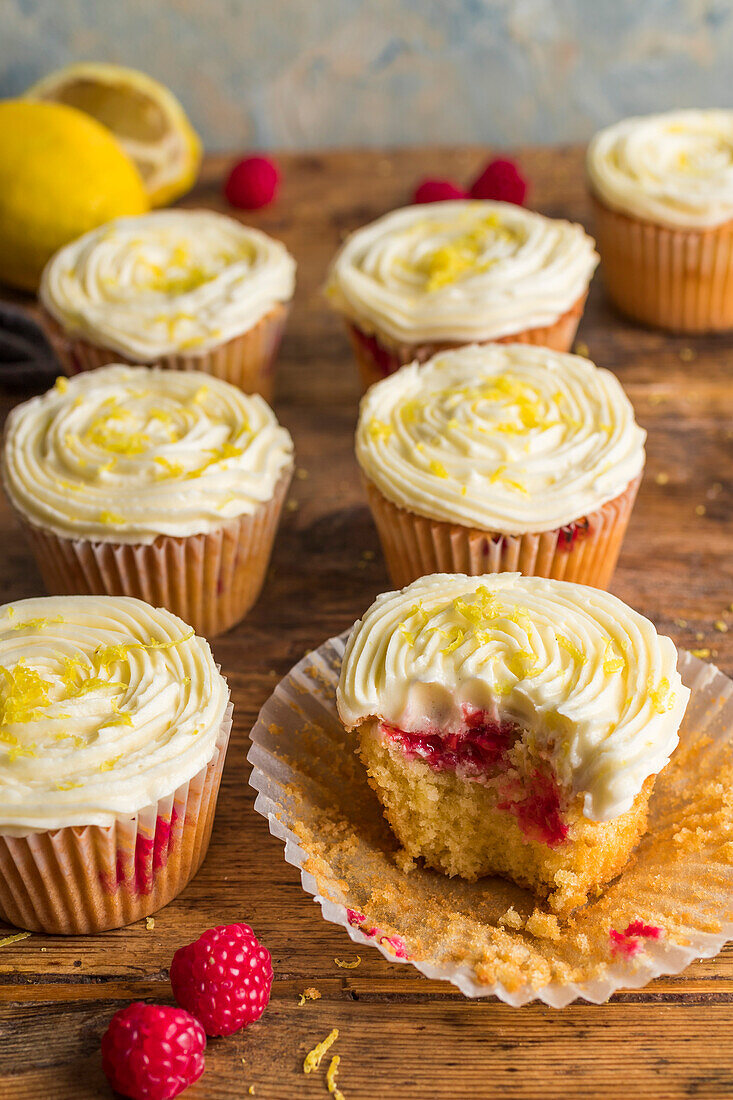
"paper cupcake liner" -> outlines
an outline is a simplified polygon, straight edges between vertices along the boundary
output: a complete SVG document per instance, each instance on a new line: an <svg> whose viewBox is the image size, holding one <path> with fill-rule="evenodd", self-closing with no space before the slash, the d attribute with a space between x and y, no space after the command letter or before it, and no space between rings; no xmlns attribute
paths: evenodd
<svg viewBox="0 0 733 1100"><path fill-rule="evenodd" d="M399 507L388 500L372 482L364 478L367 495L393 586L401 588L422 576L438 572L458 572L473 575L506 571L570 581L606 589L615 569L641 479L640 474L621 494L595 511L560 529L520 535L505 535L427 518Z"/></svg>
<svg viewBox="0 0 733 1100"><path fill-rule="evenodd" d="M368 333L352 321L346 320L347 330L360 373L364 389L393 373L402 366L416 360L423 363L437 353L466 345L459 342L399 343L380 333ZM529 329L492 340L486 343L523 343L542 346L566 353L571 350L587 297L587 291L574 305L551 325Z"/></svg>
<svg viewBox="0 0 733 1100"><path fill-rule="evenodd" d="M285 842L285 860L300 870L303 887L321 907L325 919L344 928L356 944L376 946L387 959L409 963L429 978L449 981L468 997L495 996L516 1007L535 999L559 1008L580 997L600 1004L622 987L640 988L659 975L679 973L696 958L714 956L733 935L733 818L730 807L733 772L733 682L713 667L682 651L678 668L692 694L673 761L658 775L650 803L649 826L630 865L601 895L563 924L541 908L531 893L494 877L471 883L449 878L410 862L400 852L356 754L357 734L345 732L336 713L335 694L346 635L329 641L296 664L265 705L252 732L250 783L258 793L254 808L268 820L271 833Z"/></svg>
<svg viewBox="0 0 733 1100"><path fill-rule="evenodd" d="M601 259L601 271L608 294L618 308L632 318L652 326L683 333L733 330L733 221L708 230L684 230L661 226L613 211L593 197L597 244Z"/></svg>
<svg viewBox="0 0 733 1100"><path fill-rule="evenodd" d="M18 835L0 832L0 920L21 928L54 934L88 934L127 925L157 911L179 894L199 870L208 848L232 720L232 706L229 702L211 760L194 776L167 796L131 815L119 815L112 826L67 827Z"/></svg>
<svg viewBox="0 0 733 1100"><path fill-rule="evenodd" d="M159 356L152 364L167 369L204 372L229 382L248 393L258 393L271 403L274 389L274 365L289 311L289 304L278 303L251 329L208 351L198 355L182 353ZM138 365L139 361L128 358L113 349L91 343L66 331L44 308L41 312L41 320L44 330L65 373L70 376L113 363Z"/></svg>
<svg viewBox="0 0 733 1100"><path fill-rule="evenodd" d="M154 606L163 606L194 627L197 634L211 639L241 621L257 600L263 584L283 504L292 476L292 467L278 481L272 499L261 505L253 515L245 515L230 521L211 532L183 537L160 536L151 544L129 544L65 538L29 522L23 514L18 515L48 592L54 595L100 594L134 596Z"/></svg>

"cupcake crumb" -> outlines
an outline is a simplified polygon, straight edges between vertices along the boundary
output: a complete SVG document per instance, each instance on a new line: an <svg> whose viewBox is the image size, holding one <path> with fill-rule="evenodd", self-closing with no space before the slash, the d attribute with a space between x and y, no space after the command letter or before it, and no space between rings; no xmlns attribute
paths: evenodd
<svg viewBox="0 0 733 1100"><path fill-rule="evenodd" d="M314 987L307 987L299 996L298 1007L302 1007L308 1001L312 1001L320 999L322 995L318 989Z"/></svg>
<svg viewBox="0 0 733 1100"><path fill-rule="evenodd" d="M661 470L655 477L656 484L662 486L666 485L669 481L669 474Z"/></svg>
<svg viewBox="0 0 733 1100"><path fill-rule="evenodd" d="M151 931L155 928L155 919L151 916L147 916L145 919L146 930Z"/></svg>
<svg viewBox="0 0 733 1100"><path fill-rule="evenodd" d="M400 848L394 855L394 861L396 865L404 874L408 874L414 870L416 866L414 858L408 854L405 849Z"/></svg>
<svg viewBox="0 0 733 1100"><path fill-rule="evenodd" d="M588 358L590 354L588 344L582 341L577 341L574 346L574 353L582 357Z"/></svg>
<svg viewBox="0 0 733 1100"><path fill-rule="evenodd" d="M498 924L503 927L507 926L517 930L521 929L524 923L520 914L511 905L498 920Z"/></svg>
<svg viewBox="0 0 733 1100"><path fill-rule="evenodd" d="M715 630L721 633L727 633L729 629L728 624L724 620L720 619L714 622L714 626Z"/></svg>
<svg viewBox="0 0 733 1100"><path fill-rule="evenodd" d="M561 933L559 923L556 917L539 909L535 909L527 921L525 926L527 931L536 938L559 941L561 937Z"/></svg>
<svg viewBox="0 0 733 1100"><path fill-rule="evenodd" d="M695 508L695 513L699 516L703 516L706 514L706 510L705 505L701 504L697 504Z"/></svg>
<svg viewBox="0 0 733 1100"><path fill-rule="evenodd" d="M696 351L691 347L686 346L680 350L679 355L680 360L684 362L691 362L695 360L697 356Z"/></svg>

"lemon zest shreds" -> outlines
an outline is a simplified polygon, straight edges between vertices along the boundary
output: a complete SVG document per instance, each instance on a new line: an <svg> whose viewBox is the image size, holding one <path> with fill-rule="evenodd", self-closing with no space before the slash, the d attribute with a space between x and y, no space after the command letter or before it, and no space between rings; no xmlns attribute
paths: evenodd
<svg viewBox="0 0 733 1100"><path fill-rule="evenodd" d="M5 678L0 695L0 726L33 721L38 715L39 709L49 705L50 682L44 680L36 670L26 667L20 660L11 671L0 665L0 673Z"/></svg>
<svg viewBox="0 0 733 1100"><path fill-rule="evenodd" d="M118 755L105 761L99 766L99 771L104 772L112 770L123 754L118 754Z"/></svg>
<svg viewBox="0 0 733 1100"><path fill-rule="evenodd" d="M0 947L7 946L31 937L31 933L27 931L19 932L9 936L0 939Z"/></svg>
<svg viewBox="0 0 733 1100"><path fill-rule="evenodd" d="M106 525L121 525L125 522L124 517L121 516L108 510L104 510L99 513L99 522Z"/></svg>
<svg viewBox="0 0 733 1100"><path fill-rule="evenodd" d="M148 643L138 642L121 643L105 646L99 646L94 653L94 660L100 668L107 668L125 658L131 650L141 649L145 651L152 650L166 650L188 641L196 635L192 627L188 633L178 638L163 642L157 642L151 639Z"/></svg>
<svg viewBox="0 0 733 1100"><path fill-rule="evenodd" d="M361 964L361 958L358 954L355 961L346 961L338 958L334 958L334 962L339 968L348 969L355 969Z"/></svg>
<svg viewBox="0 0 733 1100"><path fill-rule="evenodd" d="M338 1087L336 1083L336 1078L340 1061L340 1056L334 1055L331 1060L326 1075L326 1081L329 1093L333 1095L335 1100L345 1100L344 1095Z"/></svg>
<svg viewBox="0 0 733 1100"><path fill-rule="evenodd" d="M608 674L620 671L625 667L625 658L617 653L613 640L609 639L606 644L603 663L603 671Z"/></svg>
<svg viewBox="0 0 733 1100"><path fill-rule="evenodd" d="M54 617L40 617L27 620L15 624L10 628L14 631L18 631L26 629L40 630L48 625L63 622L62 616L56 616Z"/></svg>
<svg viewBox="0 0 733 1100"><path fill-rule="evenodd" d="M303 1073L308 1074L318 1069L324 1056L339 1036L339 1030L335 1027L326 1038L315 1046L305 1057L303 1065Z"/></svg>
<svg viewBox="0 0 733 1100"><path fill-rule="evenodd" d="M443 464L436 460L431 460L429 468L431 472L437 477L443 479L449 479L450 475Z"/></svg>
<svg viewBox="0 0 733 1100"><path fill-rule="evenodd" d="M154 457L154 462L161 468L161 472L156 475L159 479L170 478L178 478L183 474L184 468L182 464L173 462L161 455Z"/></svg>
<svg viewBox="0 0 733 1100"><path fill-rule="evenodd" d="M369 423L367 429L370 438L376 441L383 441L389 438L393 433L393 429L391 425L372 417Z"/></svg>
<svg viewBox="0 0 733 1100"><path fill-rule="evenodd" d="M556 635L557 642L558 646L569 654L577 664L583 665L586 661L586 657L569 639L562 635Z"/></svg>
<svg viewBox="0 0 733 1100"><path fill-rule="evenodd" d="M306 1002L321 999L321 992L316 987L307 987L299 996L298 1007L302 1007Z"/></svg>
<svg viewBox="0 0 733 1100"><path fill-rule="evenodd" d="M653 678L650 676L647 683L647 688L650 700L655 711L660 714L665 713L674 707L675 695L671 690L670 683L667 677L663 677L655 688Z"/></svg>

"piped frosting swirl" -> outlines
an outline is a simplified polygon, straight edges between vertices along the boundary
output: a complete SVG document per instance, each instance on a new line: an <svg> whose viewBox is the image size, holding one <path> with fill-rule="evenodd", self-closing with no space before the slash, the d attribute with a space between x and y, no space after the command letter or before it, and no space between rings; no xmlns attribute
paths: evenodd
<svg viewBox="0 0 733 1100"><path fill-rule="evenodd" d="M671 639L658 635L652 623L610 593L571 583L505 573L476 577L444 573L422 578L403 590L380 595L352 631L345 652L337 696L338 710L347 729L375 717L406 731L450 731L461 724L463 706L484 710L499 721L509 718L531 730L537 743L552 757L555 773L567 790L583 796L584 813L590 820L611 820L629 809L647 777L663 769L679 740L677 733L690 695L676 670L676 651Z"/></svg>
<svg viewBox="0 0 733 1100"><path fill-rule="evenodd" d="M152 363L164 355L180 353L195 357L249 330L278 303L289 302L294 290L295 262L282 244L263 233L226 216L207 210L168 210L133 218L121 218L91 231L59 250L45 266L39 294L44 307L69 332L115 351L135 362Z"/></svg>
<svg viewBox="0 0 733 1100"><path fill-rule="evenodd" d="M597 133L590 143L587 156L587 169L591 185L598 198L612 209L660 224L679 228L702 229L721 224L733 219L733 110L678 110L664 113L625 119Z"/></svg>
<svg viewBox="0 0 733 1100"><path fill-rule="evenodd" d="M581 357L523 344L488 344L439 353L424 365L410 364L372 387L362 399L356 437L356 456L367 478L394 504L434 519L511 535L555 529L585 516L621 493L643 469L645 432L635 423L633 409L614 374Z"/></svg>
<svg viewBox="0 0 733 1100"><path fill-rule="evenodd" d="M13 504L29 521L63 536L131 543L152 543L160 534L181 537L213 530L228 520L255 512L262 503L271 500L277 481L292 464L292 439L263 399L206 374L114 365L59 380L52 390L15 408L7 419L3 451L4 484Z"/></svg>
<svg viewBox="0 0 733 1100"><path fill-rule="evenodd" d="M545 217L512 204L480 201L448 201L399 209L354 232L341 247L332 264L326 290L332 305L361 327L400 342L447 341L465 342L489 340L552 324L584 296L598 260L593 241L579 225Z"/></svg>
<svg viewBox="0 0 733 1100"><path fill-rule="evenodd" d="M131 814L159 800L193 777L212 757L229 701L229 691L215 664L208 644L176 616L131 597L79 596L29 599L0 607L0 830L52 829L73 825L111 825L118 814Z"/></svg>

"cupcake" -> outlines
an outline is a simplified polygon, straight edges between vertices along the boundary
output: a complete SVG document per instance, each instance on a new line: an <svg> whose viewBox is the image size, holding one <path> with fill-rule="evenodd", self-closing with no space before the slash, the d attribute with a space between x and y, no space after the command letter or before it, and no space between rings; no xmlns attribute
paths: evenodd
<svg viewBox="0 0 733 1100"><path fill-rule="evenodd" d="M567 352L572 345L597 259L593 241L579 225L545 217L509 203L478 201L449 201L398 209L350 235L332 262L326 293L333 307L344 316L365 388L413 360L423 362L441 350L466 344L507 341L543 345Z"/></svg>
<svg viewBox="0 0 733 1100"><path fill-rule="evenodd" d="M469 346L439 354L422 366L413 363L372 387L362 399L356 437L356 452L392 581L399 588L420 576L436 572L461 572L473 575L514 570L606 588L614 570L642 474L645 433L635 422L633 409L615 376L584 358L523 344Z"/></svg>
<svg viewBox="0 0 733 1100"><path fill-rule="evenodd" d="M507 573L473 578L458 574L426 576L403 590L381 595L354 627L346 647L337 695L338 713L347 730L358 729L361 756L391 828L408 855L445 874L472 881L486 875L501 875L549 900L556 913L572 910L623 870L646 827L647 805L656 778L674 751L689 695L676 670L676 649L669 638L659 636L651 622L608 593L572 583Z"/></svg>
<svg viewBox="0 0 733 1100"><path fill-rule="evenodd" d="M26 533L48 591L55 594L101 594L134 596L174 612L208 638L239 622L257 599L263 582L283 502L293 473L292 440L260 395L246 395L224 381L198 373L113 365L69 379L60 378L52 390L13 409L5 425L3 470L5 489Z"/></svg>
<svg viewBox="0 0 733 1100"><path fill-rule="evenodd" d="M203 371L272 400L273 368L294 288L295 262L281 243L226 216L211 211L176 209L113 221L86 234L58 251L45 267L39 292L46 332L68 376L114 362L153 364L172 369Z"/></svg>
<svg viewBox="0 0 733 1100"><path fill-rule="evenodd" d="M0 709L0 919L23 928L51 933L86 934L131 923L159 909L177 895L199 869L208 846L231 723L229 691L213 660L209 645L175 615L128 597L72 596L29 599L0 607Z"/></svg>
<svg viewBox="0 0 733 1100"><path fill-rule="evenodd" d="M733 110L683 110L627 119L599 132L588 147L587 166L605 286L616 306L628 316L647 324L679 332L725 331L733 328Z"/></svg>

